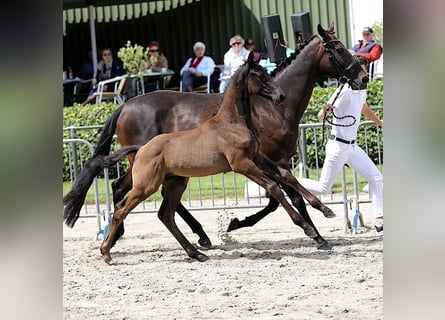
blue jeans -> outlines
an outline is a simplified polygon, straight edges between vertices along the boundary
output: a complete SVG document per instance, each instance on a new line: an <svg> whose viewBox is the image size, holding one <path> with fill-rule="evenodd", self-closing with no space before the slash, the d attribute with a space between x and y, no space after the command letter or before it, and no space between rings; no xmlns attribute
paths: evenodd
<svg viewBox="0 0 445 320"><path fill-rule="evenodd" d="M193 74L192 72L188 71L184 71L182 75L182 91L185 92L189 92L193 90L193 88L203 85L207 83L207 76L198 77Z"/></svg>

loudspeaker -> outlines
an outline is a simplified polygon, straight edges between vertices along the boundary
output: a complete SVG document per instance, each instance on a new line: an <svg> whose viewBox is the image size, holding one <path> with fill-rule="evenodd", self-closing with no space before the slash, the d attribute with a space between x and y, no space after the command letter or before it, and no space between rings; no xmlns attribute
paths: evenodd
<svg viewBox="0 0 445 320"><path fill-rule="evenodd" d="M280 62L281 60L286 58L286 50L285 43L281 26L280 18L278 14L268 15L260 17L262 21L262 25L265 35L265 43L267 50L267 52L271 62Z"/></svg>
<svg viewBox="0 0 445 320"><path fill-rule="evenodd" d="M299 43L302 43L306 41L309 41L312 35L312 29L310 19L310 13L308 12L299 12L291 15L292 29L293 27L294 34L294 38L296 46L297 47Z"/></svg>

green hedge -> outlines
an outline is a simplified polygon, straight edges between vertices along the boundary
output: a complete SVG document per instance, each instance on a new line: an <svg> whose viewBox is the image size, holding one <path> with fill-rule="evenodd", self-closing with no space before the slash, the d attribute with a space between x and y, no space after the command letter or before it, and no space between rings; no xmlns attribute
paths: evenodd
<svg viewBox="0 0 445 320"><path fill-rule="evenodd" d="M71 126L79 127L86 126L103 126L114 110L118 106L113 103L102 103L98 105L95 104L82 106L77 105L70 107L65 107L63 110L63 129L67 128ZM102 130L99 128L95 129L76 130L73 136L70 130L63 130L63 139L76 138L83 139L89 142L95 146ZM67 144L64 144L63 149L63 157L64 161L63 174L63 180L66 181L70 180L69 157L68 158L69 149ZM88 154L88 148L82 144L78 144L78 155L83 154ZM80 164L84 159L78 158Z"/></svg>
<svg viewBox="0 0 445 320"><path fill-rule="evenodd" d="M102 126L107 120L118 105L111 103L102 103L98 105L92 104L93 105L67 107L63 109L63 127L66 128L72 126ZM334 86L326 88L315 87L307 108L308 112L303 123L319 123L316 113L320 110L336 89ZM368 96L367 101L370 106L383 106L383 81L379 80L370 82L368 89ZM76 138L86 139L95 146L101 131L100 129L90 129L88 130L76 130ZM373 132L368 132L368 139L371 143L367 145L370 158L377 162L378 157L377 150L377 137L374 130L370 130ZM309 130L306 136L308 144L308 165L314 167L316 158L315 160L314 134ZM65 181L70 179L70 175L68 155L68 148L64 147L64 160L63 177ZM322 163L324 158L324 146L318 149L319 163ZM358 144L363 146L364 136L364 132L360 130L358 136ZM63 130L63 139L71 138L70 132ZM375 112L382 118L384 113L381 109ZM317 136L318 147L320 146L322 138ZM327 137L329 130L327 128L325 136ZM110 176L116 175L112 170ZM82 151L87 149L81 145ZM85 159L79 159L80 162Z"/></svg>

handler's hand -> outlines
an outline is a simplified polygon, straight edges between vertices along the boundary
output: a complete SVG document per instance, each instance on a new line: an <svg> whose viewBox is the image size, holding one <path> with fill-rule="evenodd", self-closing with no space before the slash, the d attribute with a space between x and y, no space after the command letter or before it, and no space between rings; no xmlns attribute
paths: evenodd
<svg viewBox="0 0 445 320"><path fill-rule="evenodd" d="M326 118L324 117L331 112L332 112L335 107L331 104L326 104L319 112L317 116L318 116L319 120L320 119Z"/></svg>
<svg viewBox="0 0 445 320"><path fill-rule="evenodd" d="M323 108L323 112L324 114L328 114L333 111L335 107L331 104L326 104Z"/></svg>

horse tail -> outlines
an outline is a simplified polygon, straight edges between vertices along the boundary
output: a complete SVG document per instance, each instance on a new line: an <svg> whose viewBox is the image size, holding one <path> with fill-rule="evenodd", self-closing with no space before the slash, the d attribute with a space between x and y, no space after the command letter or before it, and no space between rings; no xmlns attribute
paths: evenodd
<svg viewBox="0 0 445 320"><path fill-rule="evenodd" d="M95 177L103 170L102 158L110 153L111 146L116 128L118 119L123 109L124 105L120 105L113 113L104 125L103 130L97 144L93 155L85 164L83 169L79 173L73 186L71 191L63 198L64 210L64 218L65 222L69 227L73 227L78 218L79 218L80 212L88 190L93 182Z"/></svg>
<svg viewBox="0 0 445 320"><path fill-rule="evenodd" d="M126 146L121 148L114 153L108 156L102 158L102 161L103 167L107 167L107 168L115 164L124 157L128 155L130 153L137 152L140 148L142 146L136 145L129 145L131 146Z"/></svg>

